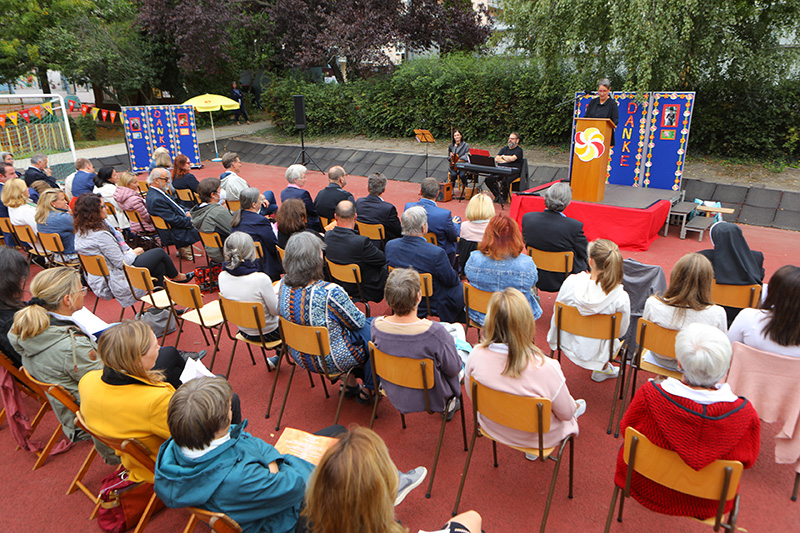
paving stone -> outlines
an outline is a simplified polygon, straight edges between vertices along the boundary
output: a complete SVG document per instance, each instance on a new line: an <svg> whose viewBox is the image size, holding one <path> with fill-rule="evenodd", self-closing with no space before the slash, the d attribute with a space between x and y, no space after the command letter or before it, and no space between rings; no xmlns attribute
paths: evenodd
<svg viewBox="0 0 800 533"><path fill-rule="evenodd" d="M553 181L556 179L556 175L560 167L540 166L529 167L529 183L535 181L538 183L545 183Z"/></svg>
<svg viewBox="0 0 800 533"><path fill-rule="evenodd" d="M365 177L369 175L368 172L371 166L363 163L357 163L350 168L346 167L349 174L357 176L363 176Z"/></svg>
<svg viewBox="0 0 800 533"><path fill-rule="evenodd" d="M409 181L415 183L421 183L424 178L426 177L423 172L417 172L417 173L413 175Z"/></svg>
<svg viewBox="0 0 800 533"><path fill-rule="evenodd" d="M776 211L774 208L762 207L754 206L745 204L742 208L738 218L738 222L758 226L763 226L767 227L772 226Z"/></svg>
<svg viewBox="0 0 800 533"><path fill-rule="evenodd" d="M567 167L559 167L553 179L554 180L564 180L569 178L569 168Z"/></svg>
<svg viewBox="0 0 800 533"><path fill-rule="evenodd" d="M407 167L403 167L394 171L393 178L402 181L409 181L413 176L418 175L418 169L411 168ZM393 170L390 166L390 170Z"/></svg>
<svg viewBox="0 0 800 533"><path fill-rule="evenodd" d="M424 166L425 156L421 155L411 155L408 161L405 166L410 167L419 168Z"/></svg>
<svg viewBox="0 0 800 533"><path fill-rule="evenodd" d="M394 154L390 154L382 153L383 154L380 154L375 163L380 166L384 167L388 166L390 162L394 159L395 155Z"/></svg>
<svg viewBox="0 0 800 533"><path fill-rule="evenodd" d="M778 190L758 188L750 188L749 192L746 199L745 204L752 206L776 209L779 205L781 199L782 191Z"/></svg>
<svg viewBox="0 0 800 533"><path fill-rule="evenodd" d="M783 193L780 204L780 208L783 210L796 211L800 211L800 193L796 192L787 192L789 191Z"/></svg>
<svg viewBox="0 0 800 533"><path fill-rule="evenodd" d="M404 167L410 158L410 155L400 154L395 156L389 164L390 167L395 167L400 168Z"/></svg>
<svg viewBox="0 0 800 533"><path fill-rule="evenodd" d="M354 150L353 152L347 160L347 164L353 165L361 161L365 156L369 152L362 150Z"/></svg>
<svg viewBox="0 0 800 533"><path fill-rule="evenodd" d="M778 210L775 215L775 218L773 222L773 227L789 230L800 231L800 211L782 210Z"/></svg>
<svg viewBox="0 0 800 533"><path fill-rule="evenodd" d="M262 155L266 155L274 153L276 147L273 145L264 145L261 149L259 153Z"/></svg>
<svg viewBox="0 0 800 533"><path fill-rule="evenodd" d="M742 204L725 202L721 202L722 207L734 209L734 213L728 214L723 214L723 220L729 222L737 222L742 208Z"/></svg>
<svg viewBox="0 0 800 533"><path fill-rule="evenodd" d="M378 152L372 151L367 151L367 152L361 162L365 164L371 165L377 161L382 154Z"/></svg>
<svg viewBox="0 0 800 533"><path fill-rule="evenodd" d="M749 188L744 186L731 185L727 184L717 184L712 200L721 202L722 203L741 204L745 203L745 198L747 197Z"/></svg>
<svg viewBox="0 0 800 533"><path fill-rule="evenodd" d="M688 201L692 201L696 198L704 200L708 200L712 199L717 185L714 183L688 179L683 180L683 185L685 192L685 199Z"/></svg>

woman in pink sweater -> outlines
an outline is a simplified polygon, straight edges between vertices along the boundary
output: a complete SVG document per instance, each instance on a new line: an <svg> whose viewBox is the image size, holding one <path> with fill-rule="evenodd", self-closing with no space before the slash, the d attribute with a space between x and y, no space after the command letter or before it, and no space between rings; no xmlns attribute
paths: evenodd
<svg viewBox="0 0 800 533"><path fill-rule="evenodd" d="M466 364L466 393L471 397L470 379L474 378L487 387L500 391L523 396L548 398L552 401L552 410L550 430L544 437L544 448L553 447L570 434L578 435L577 417L585 412L586 404L584 400L574 400L570 394L558 360L547 357L534 343L535 324L531 308L525 296L518 289L508 288L491 298L484 326L484 340L472 352ZM515 430L483 418L479 414L478 418L481 428L499 442L518 447L538 447L538 434Z"/></svg>

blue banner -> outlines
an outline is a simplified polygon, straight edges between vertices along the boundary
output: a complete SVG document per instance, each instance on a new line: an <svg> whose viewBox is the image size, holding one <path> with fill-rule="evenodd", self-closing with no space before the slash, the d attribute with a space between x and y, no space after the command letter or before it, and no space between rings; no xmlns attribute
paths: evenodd
<svg viewBox="0 0 800 533"><path fill-rule="evenodd" d="M196 123L192 106L138 106L122 108L122 118L132 170L138 172L147 170L156 148L165 147L172 158L180 154L187 156L194 167L200 167L200 158L196 132Z"/></svg>

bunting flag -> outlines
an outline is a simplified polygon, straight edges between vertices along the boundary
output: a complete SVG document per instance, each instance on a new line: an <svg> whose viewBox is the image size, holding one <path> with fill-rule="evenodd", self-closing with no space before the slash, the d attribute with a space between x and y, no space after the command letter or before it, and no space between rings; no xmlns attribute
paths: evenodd
<svg viewBox="0 0 800 533"><path fill-rule="evenodd" d="M97 116L100 110L99 108L92 108L91 111L92 116L96 121L97 117Z"/></svg>
<svg viewBox="0 0 800 533"><path fill-rule="evenodd" d="M53 114L52 104L51 102L47 102L42 104L42 106L48 113L49 114ZM74 107L74 103L75 102L71 101L69 102L73 105L71 106ZM71 107L70 112L72 109Z"/></svg>
<svg viewBox="0 0 800 533"><path fill-rule="evenodd" d="M4 115L0 115L0 127L5 128L6 120L6 116Z"/></svg>
<svg viewBox="0 0 800 533"><path fill-rule="evenodd" d="M109 112L111 119L111 123L114 123L117 113L116 111L109 111Z"/></svg>
<svg viewBox="0 0 800 533"><path fill-rule="evenodd" d="M69 100L68 107L69 107L69 111L71 112L73 111L76 104L77 103L73 100Z"/></svg>
<svg viewBox="0 0 800 533"><path fill-rule="evenodd" d="M40 120L42 119L41 107L37 105L33 108L31 110L34 115Z"/></svg>
<svg viewBox="0 0 800 533"><path fill-rule="evenodd" d="M12 123L16 126L18 122L18 116L17 112L9 112L8 114L7 112L7 116L12 122Z"/></svg>
<svg viewBox="0 0 800 533"><path fill-rule="evenodd" d="M82 104L81 106L81 110L82 116L86 117L85 116L86 114L89 110L89 106L85 104Z"/></svg>
<svg viewBox="0 0 800 533"><path fill-rule="evenodd" d="M102 110L101 111L101 115L104 122L107 120L108 115L108 111L104 109Z"/></svg>
<svg viewBox="0 0 800 533"><path fill-rule="evenodd" d="M30 122L30 114L28 109L20 111L20 115L24 118L26 122Z"/></svg>

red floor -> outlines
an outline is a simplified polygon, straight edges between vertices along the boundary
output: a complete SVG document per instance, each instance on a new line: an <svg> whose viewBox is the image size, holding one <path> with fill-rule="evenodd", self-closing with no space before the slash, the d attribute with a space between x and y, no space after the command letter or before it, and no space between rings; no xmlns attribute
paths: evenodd
<svg viewBox="0 0 800 533"><path fill-rule="evenodd" d="M62 455L51 457L41 469L31 473L34 455L16 449L5 424L0 427L0 477L5 481L0 488L0 513L3 531L90 531L98 527L87 519L93 505L80 493L65 496L66 489L85 456L89 444L84 441ZM598 384L589 380L589 373L565 361L563 368L573 397L587 399L588 410L580 420L581 432L575 443L575 499L567 499L567 469L561 470L548 523L549 531L600 531L603 527L613 488L612 477L620 441L605 434L614 385L610 382ZM499 447L499 468L492 468L490 443L479 439L459 510L475 509L483 515L486 532L532 531L539 527L553 465L527 462L520 453ZM800 504L789 501L794 473L789 465L775 465L773 453L777 425L763 425L761 455L754 468L744 473L740 492L742 496L739 526L749 531L795 531L800 517ZM397 509L397 518L413 531L438 528L451 514L466 454L462 449L458 416L448 427L431 500L424 498L424 486L414 491ZM401 429L399 417L388 402L381 403L374 429L386 440L393 458L402 471L418 465L431 466L438 430L439 419L422 414L408 416L408 430ZM253 367L245 349L239 346L230 379L241 400L249 432L273 444L280 433L273 430L280 404L273 406L270 420L263 418L274 373L268 373L259 354ZM306 377L297 373L282 424L311 431L332 424L336 406L336 398L325 399L319 384L311 390ZM800 264L800 233L744 226L745 235L753 248L765 251L767 276L784 263ZM709 531L708 527L688 520L656 515L635 504L627 504L623 524L613 523L613 531ZM672 264L685 253L710 247L709 241L680 240L674 227L667 238L660 237L647 252L622 252L643 262L661 264L668 274ZM245 164L241 174L252 184L278 193L285 185L283 169ZM189 517L183 510L164 510L152 520L149 531L174 531L182 529ZM390 182L384 198L400 207L417 197L418 184ZM340 423L368 425L370 408L346 399ZM555 295L542 294L544 316L537 323L537 345L544 347ZM93 490L111 469L98 462L90 469L86 482ZM224 336L215 369L222 372L228 361L232 343ZM183 335L180 347L192 351L204 348L201 335ZM98 315L113 321L120 310L115 302L101 302ZM359 196L366 194L366 178L349 177L347 189ZM55 418L49 413L34 436L43 440L55 426ZM313 171L307 183L312 195L326 184L325 178ZM200 178L219 175L221 165L212 163L195 173ZM461 216L467 203L451 202L445 205ZM373 305L373 317L388 311L384 303ZM281 374L277 397L285 390L288 373ZM472 430L471 409L467 409L467 432ZM471 330L469 340L476 343L478 334ZM88 295L87 305L94 304ZM167 339L174 342L175 333Z"/></svg>

